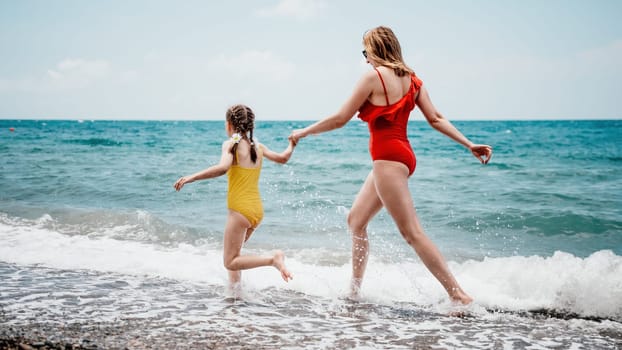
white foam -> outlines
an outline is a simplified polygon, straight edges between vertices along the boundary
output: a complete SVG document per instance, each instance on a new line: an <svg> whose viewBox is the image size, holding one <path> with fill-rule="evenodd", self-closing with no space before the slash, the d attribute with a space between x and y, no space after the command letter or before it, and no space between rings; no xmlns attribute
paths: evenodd
<svg viewBox="0 0 622 350"><path fill-rule="evenodd" d="M166 248L137 242L116 240L109 238L91 238L87 236L68 236L42 227L19 224L15 225L0 223L0 241L4 242L0 248L0 260L21 265L32 265L37 264L60 269L84 269L107 272L115 272L134 275L152 275L164 277L212 283L223 283L221 272L222 260L215 252L205 247L198 247L182 244L175 248Z"/></svg>
<svg viewBox="0 0 622 350"><path fill-rule="evenodd" d="M584 315L622 318L622 257L615 255L612 251L605 250L594 253L586 258L579 258L567 253L557 252L551 257L527 256L487 259L483 261L470 261L453 268L467 290L472 290L480 300L484 300L487 305L513 310L548 308L573 312Z"/></svg>
<svg viewBox="0 0 622 350"><path fill-rule="evenodd" d="M586 258L580 258L560 251L550 257L528 256L517 256L501 258L486 258L482 261L449 262L450 267L465 290L475 298L477 303L485 307L516 311L544 308L577 313L584 316L595 316L622 319L622 257L604 249ZM181 280L221 285L226 285L227 275L222 263L222 252L219 246L195 246L184 244L172 247L129 241L121 241L106 237L72 236L53 231L42 224L48 218L27 222L4 218L0 222L0 261L22 265L42 265L53 268L75 270L80 269L136 275L156 276ZM424 266L417 259L395 264L387 264L371 256L363 286L363 297L371 301L386 304L397 302L412 302L422 305L439 305L447 301L445 292ZM268 287L285 288L311 295L339 299L347 294L351 270L350 263L333 265L314 264L307 254L307 250L288 252L286 246L284 251L291 256L286 261L295 278L286 284L274 269L269 267L243 272L244 288L261 290ZM319 254L315 249L311 254Z"/></svg>

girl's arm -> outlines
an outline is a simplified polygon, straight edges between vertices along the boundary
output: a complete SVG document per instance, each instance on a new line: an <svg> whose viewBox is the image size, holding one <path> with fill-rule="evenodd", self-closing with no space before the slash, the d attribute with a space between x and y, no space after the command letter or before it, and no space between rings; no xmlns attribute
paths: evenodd
<svg viewBox="0 0 622 350"><path fill-rule="evenodd" d="M428 122L432 127L470 150L475 157L479 159L481 163L486 164L489 162L492 155L492 146L486 145L474 144L457 129L449 120L445 119L432 103L426 88L423 85L417 97L417 104Z"/></svg>
<svg viewBox="0 0 622 350"><path fill-rule="evenodd" d="M259 144L265 157L270 160L277 163L284 164L289 160L293 152L295 144L290 138L288 147L284 151L280 153L275 152L271 150L266 146L262 144Z"/></svg>
<svg viewBox="0 0 622 350"><path fill-rule="evenodd" d="M212 166L202 171L196 173L192 175L182 177L175 182L174 187L176 191L179 191L185 184L194 182L194 181L212 178L224 175L228 171L231 166L233 162L233 156L230 151L233 144L233 141L228 140L223 142L222 149L222 153L221 158L218 164Z"/></svg>
<svg viewBox="0 0 622 350"><path fill-rule="evenodd" d="M372 92L374 81L378 79L375 71L366 72L356 85L353 92L340 109L336 113L317 122L303 129L294 130L290 136L290 139L297 143L300 138L303 138L311 134L318 134L343 127L354 115L359 109Z"/></svg>

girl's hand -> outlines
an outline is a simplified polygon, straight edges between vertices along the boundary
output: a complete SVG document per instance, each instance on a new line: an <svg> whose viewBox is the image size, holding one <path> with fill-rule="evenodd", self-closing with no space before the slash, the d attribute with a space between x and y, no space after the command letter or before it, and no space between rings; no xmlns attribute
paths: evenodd
<svg viewBox="0 0 622 350"><path fill-rule="evenodd" d="M191 182L188 177L181 177L175 182L174 187L176 191L180 191L185 184Z"/></svg>
<svg viewBox="0 0 622 350"><path fill-rule="evenodd" d="M297 141L295 141L290 137L288 137L289 143L292 148L295 148L296 144L297 146Z"/></svg>
<svg viewBox="0 0 622 350"><path fill-rule="evenodd" d="M479 144L475 144L470 147L470 150L475 157L479 159L482 164L487 164L490 160L492 156L493 151L491 146L487 145Z"/></svg>

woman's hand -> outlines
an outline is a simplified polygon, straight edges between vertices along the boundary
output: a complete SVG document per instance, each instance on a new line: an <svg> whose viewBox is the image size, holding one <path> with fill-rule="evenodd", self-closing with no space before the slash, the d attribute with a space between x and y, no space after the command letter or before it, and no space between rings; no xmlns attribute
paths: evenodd
<svg viewBox="0 0 622 350"><path fill-rule="evenodd" d="M174 187L176 191L180 191L185 184L191 182L189 178L190 177L181 177L175 182Z"/></svg>
<svg viewBox="0 0 622 350"><path fill-rule="evenodd" d="M470 151L475 157L479 159L482 164L487 164L490 160L492 156L493 151L491 146L487 145L477 144L470 146Z"/></svg>

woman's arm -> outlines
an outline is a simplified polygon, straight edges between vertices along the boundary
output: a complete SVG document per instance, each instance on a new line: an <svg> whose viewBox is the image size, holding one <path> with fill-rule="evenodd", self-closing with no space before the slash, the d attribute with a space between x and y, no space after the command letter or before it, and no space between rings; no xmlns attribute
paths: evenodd
<svg viewBox="0 0 622 350"><path fill-rule="evenodd" d="M216 177L224 175L228 171L231 166L233 162L233 156L230 151L233 144L229 139L223 143L222 147L222 151L221 158L219 163L204 170L196 173L192 175L182 177L175 182L174 187L176 191L179 191L185 184L194 182L194 181L207 179Z"/></svg>
<svg viewBox="0 0 622 350"><path fill-rule="evenodd" d="M457 129L450 121L443 117L441 113L437 111L435 107L432 103L426 88L423 85L417 97L417 104L428 122L432 127L470 150L476 158L477 158L484 164L488 163L492 155L492 147L486 145L474 144Z"/></svg>
<svg viewBox="0 0 622 350"><path fill-rule="evenodd" d="M270 160L277 163L283 164L287 163L291 156L295 146L295 144L290 138L288 147L284 151L280 153L275 152L271 150L266 146L262 144L259 144L265 157Z"/></svg>
<svg viewBox="0 0 622 350"><path fill-rule="evenodd" d="M374 71L366 72L356 85L351 95L336 113L317 122L303 129L294 130L290 136L290 139L297 143L299 139L312 134L318 134L343 127L354 115L372 93L374 80L377 80L377 75Z"/></svg>

